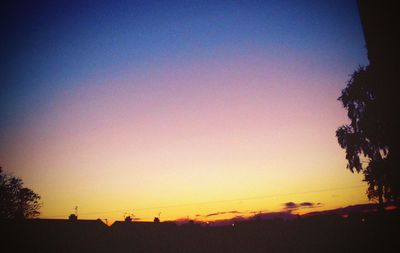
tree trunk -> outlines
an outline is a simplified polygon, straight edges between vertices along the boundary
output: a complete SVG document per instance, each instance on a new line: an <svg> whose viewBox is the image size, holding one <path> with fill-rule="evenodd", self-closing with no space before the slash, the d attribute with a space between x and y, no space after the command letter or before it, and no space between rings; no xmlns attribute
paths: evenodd
<svg viewBox="0 0 400 253"><path fill-rule="evenodd" d="M383 211L384 209L383 194L383 186L381 182L379 182L378 187L378 193L379 207L379 211Z"/></svg>

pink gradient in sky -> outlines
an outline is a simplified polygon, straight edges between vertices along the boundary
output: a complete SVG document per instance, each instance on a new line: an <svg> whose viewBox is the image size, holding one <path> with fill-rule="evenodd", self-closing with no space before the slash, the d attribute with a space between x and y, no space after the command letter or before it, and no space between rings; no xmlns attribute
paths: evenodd
<svg viewBox="0 0 400 253"><path fill-rule="evenodd" d="M350 174L345 168L344 153L336 142L335 129L347 121L345 112L336 99L347 77L341 73L351 71L337 66L321 66L301 52L279 57L256 50L250 53L229 55L223 52L212 58L189 58L163 64L149 65L149 71L136 72L127 66L118 73L99 74L58 93L50 99L49 106L31 117L26 125L8 137L7 149L2 151L7 166L17 169L13 171L44 198L42 217L66 216L76 204L80 206L83 218L95 218L90 213L111 219L121 219L123 210L130 210L143 219L150 219L160 210L134 211L150 207L215 200L221 200L295 192L360 185L361 177ZM324 208L334 207L366 201L363 187L351 191L338 194L329 192L231 203L215 203L210 206L199 206L159 208L171 219L203 213L228 210L278 210L282 203L290 201L311 201L324 203Z"/></svg>

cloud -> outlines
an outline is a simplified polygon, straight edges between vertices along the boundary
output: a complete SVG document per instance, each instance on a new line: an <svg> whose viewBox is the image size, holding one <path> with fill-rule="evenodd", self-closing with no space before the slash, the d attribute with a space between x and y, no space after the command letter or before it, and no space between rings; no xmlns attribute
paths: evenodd
<svg viewBox="0 0 400 253"><path fill-rule="evenodd" d="M291 211L294 210L302 208L314 208L318 207L322 205L321 203L305 202L298 203L292 202L287 202L283 204L285 210Z"/></svg>
<svg viewBox="0 0 400 253"><path fill-rule="evenodd" d="M206 224L212 226L222 226L231 225L237 222L241 222L255 220L271 220L277 219L285 221L286 220L290 220L298 218L299 214L294 213L291 211L301 208L315 208L319 207L323 205L322 203L304 202L297 203L293 202L287 202L283 204L284 208L282 211L273 212L269 212L265 210L256 211L252 210L241 212L235 210L227 212L220 212L212 213L205 215L197 214L196 217L209 217L215 216L220 214L233 213L241 213L243 216L237 215L232 218L215 220L213 221L207 222L199 220L195 222L201 224ZM365 212L376 211L378 207L376 204L361 204L359 205L351 206L347 206L347 207L329 210L308 212L300 215L305 217L329 214L337 214L341 215L348 214L354 212ZM178 224L188 223L190 220L187 218L182 218L173 221Z"/></svg>
<svg viewBox="0 0 400 253"><path fill-rule="evenodd" d="M209 217L221 215L228 214L239 214L244 213L236 210L231 210L233 211L228 211L216 212L203 215L199 214L196 214L196 217Z"/></svg>
<svg viewBox="0 0 400 253"><path fill-rule="evenodd" d="M206 217L217 216L217 215L230 214L238 214L242 213L236 210L232 210L234 211L219 212L207 214Z"/></svg>
<svg viewBox="0 0 400 253"><path fill-rule="evenodd" d="M296 209L300 206L299 205L293 202L289 202L282 204L284 205L284 209Z"/></svg>
<svg viewBox="0 0 400 253"><path fill-rule="evenodd" d="M264 210L252 211L248 211L249 214L260 214L269 212L269 210L267 209L262 209Z"/></svg>

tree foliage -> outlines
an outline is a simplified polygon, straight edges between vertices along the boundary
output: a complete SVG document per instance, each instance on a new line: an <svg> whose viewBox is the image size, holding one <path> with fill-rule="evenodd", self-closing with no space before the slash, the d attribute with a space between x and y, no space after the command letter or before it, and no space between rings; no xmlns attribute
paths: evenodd
<svg viewBox="0 0 400 253"><path fill-rule="evenodd" d="M393 73L374 66L361 67L353 73L339 99L347 110L347 114L351 124L343 125L337 129L336 134L339 143L342 148L346 150L346 158L348 162L347 168L354 172L362 172L364 175L364 179L369 185L367 192L369 199L378 199L382 205L384 198L388 201L393 201L399 199L399 188L400 178L398 169L396 169L398 161L398 132L397 113L395 108L398 103L396 97L393 82Z"/></svg>
<svg viewBox="0 0 400 253"><path fill-rule="evenodd" d="M36 217L40 214L39 210L41 206L40 200L40 196L34 192L30 189L23 186L23 182L20 178L8 175L4 173L0 166L0 219L9 219L32 218Z"/></svg>

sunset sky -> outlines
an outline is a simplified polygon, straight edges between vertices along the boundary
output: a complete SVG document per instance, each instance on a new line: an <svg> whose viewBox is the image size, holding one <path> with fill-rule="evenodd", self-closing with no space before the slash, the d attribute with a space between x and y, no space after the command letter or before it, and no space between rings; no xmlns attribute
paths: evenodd
<svg viewBox="0 0 400 253"><path fill-rule="evenodd" d="M161 220L182 218L217 219L259 212L282 211L286 202L312 202L317 207L300 209L299 213L328 209L367 202L362 176L352 174L347 170L344 151L339 147L335 135L336 128L348 122L345 111L337 99L353 71L360 65L368 64L364 39L355 1L156 1L63 2L51 1L9 7L5 25L6 39L2 42L0 110L0 165L8 172L23 179L25 185L41 195L43 203L41 218L66 218L78 206L79 218L119 220L130 213L143 220L151 220L161 212ZM206 215L218 212L229 212L222 215Z"/></svg>

